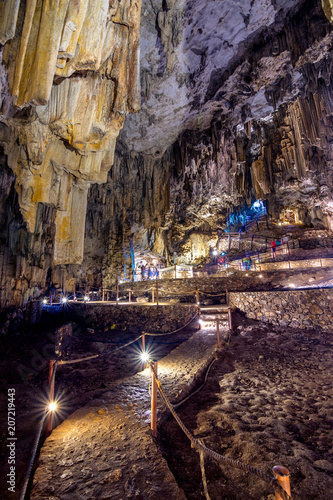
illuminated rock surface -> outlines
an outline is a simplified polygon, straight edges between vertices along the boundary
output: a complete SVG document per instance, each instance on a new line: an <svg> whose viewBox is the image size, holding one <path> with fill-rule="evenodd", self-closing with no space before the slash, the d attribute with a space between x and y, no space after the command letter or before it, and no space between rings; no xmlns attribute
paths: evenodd
<svg viewBox="0 0 333 500"><path fill-rule="evenodd" d="M51 7L30 1L25 6L15 1L0 5L3 64L1 68L2 106L0 141L4 152L2 163L14 173L15 193L3 195L9 204L15 204L16 223L4 219L2 281L6 292L1 308L24 302L52 285L67 291L79 280L96 287L111 286L119 275L133 276L133 251L148 249L165 257L167 263L199 261L214 247L230 213L259 198L265 200L270 217L277 221L287 209L293 211L302 223L332 230L332 90L331 81L332 47L331 3L327 1L256 0L217 2L159 0L136 2L69 2L65 0ZM42 247L35 250L30 243L34 239L49 241L47 255ZM16 273L23 276L25 294L15 288ZM27 242L18 252L16 243L19 232ZM39 223L40 217L52 230L46 236ZM31 277L31 266L39 269L35 281Z"/></svg>

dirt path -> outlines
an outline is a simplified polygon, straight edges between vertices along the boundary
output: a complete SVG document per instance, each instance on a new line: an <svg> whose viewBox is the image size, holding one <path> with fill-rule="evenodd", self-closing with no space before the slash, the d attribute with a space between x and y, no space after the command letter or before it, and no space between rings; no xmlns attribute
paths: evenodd
<svg viewBox="0 0 333 500"><path fill-rule="evenodd" d="M178 409L178 413L195 436L203 441L205 445L219 453L252 464L270 474L274 465L283 465L290 469L292 488L295 497L304 500L333 500L333 391L332 386L333 364L333 334L310 331L288 330L267 326L238 315L235 319L236 331L229 346L224 349L219 359L212 368L207 385L203 390ZM192 450L187 439L171 417L163 426L162 450L179 485L183 489L188 500L198 500L204 498L198 454ZM270 488L259 480L230 467L220 466L208 459L205 464L210 499L245 500L273 499Z"/></svg>
<svg viewBox="0 0 333 500"><path fill-rule="evenodd" d="M0 361L0 412L1 416L0 435L0 484L1 498L15 500L19 498L20 489L26 472L39 420L42 415L47 399L48 360L54 358L55 338L52 331L42 327L8 338L2 338ZM134 375L142 366L137 356L139 349L139 342L116 353L81 363L59 367L56 376L56 393L62 399L61 410L55 422L56 426L77 409L114 387L127 377ZM71 359L115 350L139 335L116 331L106 332L95 336L79 329L72 339L68 354ZM16 419L16 493L7 493L6 475L8 471L7 426L7 392L9 388L15 389ZM179 344L190 337L195 330L188 328L174 336L164 336L154 339L147 340L147 346L151 345L157 358L165 356ZM96 338L102 342L93 342Z"/></svg>

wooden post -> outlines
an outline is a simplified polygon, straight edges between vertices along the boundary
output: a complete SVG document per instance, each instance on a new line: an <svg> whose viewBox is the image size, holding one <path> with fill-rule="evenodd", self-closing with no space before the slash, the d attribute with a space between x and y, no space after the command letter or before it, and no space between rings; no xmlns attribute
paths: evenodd
<svg viewBox="0 0 333 500"><path fill-rule="evenodd" d="M145 343L145 336L144 334L141 338L142 344L142 353L145 353L146 352ZM146 364L147 363L143 362L142 369L143 371L145 368Z"/></svg>
<svg viewBox="0 0 333 500"><path fill-rule="evenodd" d="M233 331L232 320L232 313L231 308L229 305L228 311L229 327L230 331Z"/></svg>
<svg viewBox="0 0 333 500"><path fill-rule="evenodd" d="M131 304L131 296L132 292L133 291L129 290L129 301Z"/></svg>
<svg viewBox="0 0 333 500"><path fill-rule="evenodd" d="M216 318L216 324L217 340L217 347L219 348L221 347L220 340L219 322L219 320L220 319Z"/></svg>
<svg viewBox="0 0 333 500"><path fill-rule="evenodd" d="M76 284L74 281L73 286L73 301L76 301Z"/></svg>
<svg viewBox="0 0 333 500"><path fill-rule="evenodd" d="M151 406L151 428L153 437L157 438L157 383L153 370L151 370L152 378L152 385ZM157 376L158 370L158 364L157 362L153 362L153 367L156 374Z"/></svg>
<svg viewBox="0 0 333 500"><path fill-rule="evenodd" d="M201 311L199 306L198 308L199 323L199 330L201 330Z"/></svg>
<svg viewBox="0 0 333 500"><path fill-rule="evenodd" d="M116 288L116 303L118 306L119 296L119 284L117 279Z"/></svg>
<svg viewBox="0 0 333 500"><path fill-rule="evenodd" d="M152 291L152 302L153 304L155 300L154 293L154 288Z"/></svg>
<svg viewBox="0 0 333 500"><path fill-rule="evenodd" d="M199 294L198 287L196 287L196 302L198 306L199 304Z"/></svg>
<svg viewBox="0 0 333 500"><path fill-rule="evenodd" d="M226 290L226 303L228 306L229 302L229 293L227 288Z"/></svg>
<svg viewBox="0 0 333 500"><path fill-rule="evenodd" d="M159 290L158 285L158 281L156 278L156 304L159 305Z"/></svg>
<svg viewBox="0 0 333 500"><path fill-rule="evenodd" d="M289 474L289 470L286 468L282 466L274 466L273 468L273 472L276 479L279 484L283 489L285 491L290 495L291 495L290 483ZM275 491L275 499L278 500L282 500L282 498L277 491L276 493Z"/></svg>
<svg viewBox="0 0 333 500"><path fill-rule="evenodd" d="M49 389L49 403L53 402L54 400L54 394L55 378L53 377L53 373L55 365L56 360L50 360L49 365L49 375L48 379ZM47 437L51 434L52 430L53 420L53 412L49 411L46 422L46 437Z"/></svg>

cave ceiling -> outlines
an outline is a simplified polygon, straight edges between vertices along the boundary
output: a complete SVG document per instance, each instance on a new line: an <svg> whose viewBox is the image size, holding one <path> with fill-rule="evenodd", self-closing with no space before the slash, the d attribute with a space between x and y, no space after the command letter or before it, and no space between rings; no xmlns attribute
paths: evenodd
<svg viewBox="0 0 333 500"><path fill-rule="evenodd" d="M0 2L0 78L1 92L0 137L2 176L2 201L1 222L1 241L4 246L2 285L5 296L10 288L18 303L34 289L40 288L55 267L78 265L107 284L120 272L132 273L134 251L148 250L164 256L168 262L180 255L186 261L213 245L230 212L259 198L266 200L270 215L277 219L285 208L295 209L306 224L333 229L332 176L332 127L333 101L331 77L332 59L332 0L88 0L59 2L8 0ZM59 286L65 281L63 268L57 279Z"/></svg>

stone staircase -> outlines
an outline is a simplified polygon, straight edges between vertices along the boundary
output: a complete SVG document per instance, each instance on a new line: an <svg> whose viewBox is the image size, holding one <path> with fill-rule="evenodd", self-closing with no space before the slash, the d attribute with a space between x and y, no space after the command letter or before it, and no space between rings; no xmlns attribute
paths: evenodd
<svg viewBox="0 0 333 500"><path fill-rule="evenodd" d="M201 326L204 328L216 328L216 323L219 319L219 325L225 327L226 325L229 330L231 329L230 320L231 310L229 313L229 306L226 304L218 304L220 305L199 306L199 315L201 322Z"/></svg>

